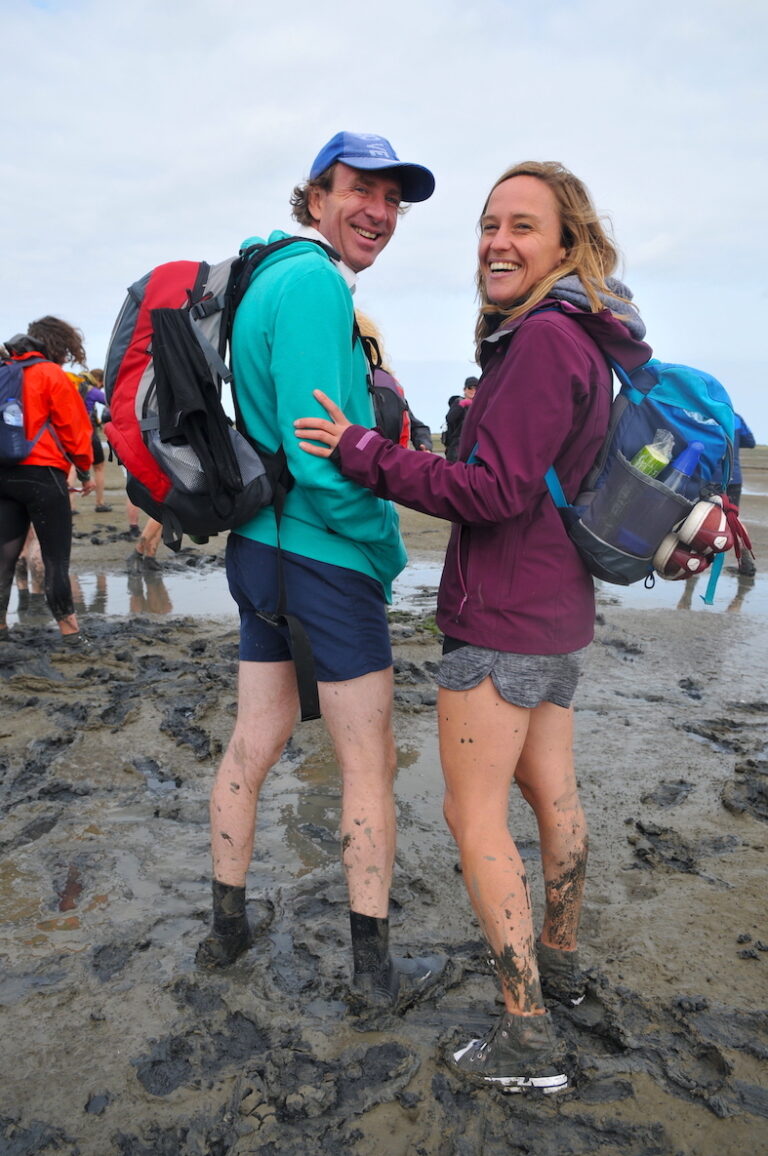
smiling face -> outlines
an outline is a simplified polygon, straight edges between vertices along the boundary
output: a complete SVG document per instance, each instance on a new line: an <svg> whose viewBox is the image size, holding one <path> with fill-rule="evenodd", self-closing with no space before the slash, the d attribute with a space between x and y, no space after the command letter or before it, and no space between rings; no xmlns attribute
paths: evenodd
<svg viewBox="0 0 768 1156"><path fill-rule="evenodd" d="M563 261L566 251L561 242L561 223L554 194L546 183L536 177L519 175L502 182L492 192L481 221L481 234L478 253L480 273L488 301L507 309L525 299L536 285Z"/></svg>
<svg viewBox="0 0 768 1156"><path fill-rule="evenodd" d="M317 228L355 273L371 266L394 233L401 197L400 182L387 170L368 172L357 170L339 161L334 171L332 188L328 191L314 186L309 193L309 210Z"/></svg>

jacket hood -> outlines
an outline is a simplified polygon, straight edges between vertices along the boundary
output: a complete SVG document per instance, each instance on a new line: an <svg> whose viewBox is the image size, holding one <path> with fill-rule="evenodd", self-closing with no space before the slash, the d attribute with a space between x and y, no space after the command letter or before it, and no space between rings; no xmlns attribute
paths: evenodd
<svg viewBox="0 0 768 1156"><path fill-rule="evenodd" d="M649 360L653 354L651 347L631 332L626 322L617 318L609 307L597 313L590 312L566 300L548 297L528 313L501 327L484 339L483 345L489 348L495 342L514 332L529 318L539 312L555 309L577 322L597 346L606 358L618 362L627 372L631 372ZM643 335L645 330L640 321Z"/></svg>
<svg viewBox="0 0 768 1156"><path fill-rule="evenodd" d="M630 332L626 323L616 318L609 308L596 313L586 312L563 300L559 305L562 312L575 320L595 343L606 358L616 361L627 371L631 372L649 360L653 355L652 348Z"/></svg>

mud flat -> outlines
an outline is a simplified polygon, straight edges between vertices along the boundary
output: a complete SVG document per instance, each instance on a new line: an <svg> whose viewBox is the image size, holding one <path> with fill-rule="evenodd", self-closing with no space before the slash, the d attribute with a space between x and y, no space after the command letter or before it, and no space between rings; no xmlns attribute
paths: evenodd
<svg viewBox="0 0 768 1156"><path fill-rule="evenodd" d="M569 1045L574 1088L566 1097L529 1099L463 1086L440 1061L457 1030L483 1030L499 1008L442 818L432 675L440 650L425 612L392 614L397 684L399 847L393 898L393 937L399 950L444 949L455 963L447 990L402 1016L364 1023L348 1017L343 1000L348 964L346 901L337 845L338 784L321 724L300 724L264 794L249 885L250 911L260 931L254 948L224 976L197 972L193 957L209 913L207 797L212 775L233 721L237 644L235 623L199 616L85 614L93 655L61 655L47 622L23 621L0 651L0 929L0 1154L64 1153L68 1156L269 1156L346 1151L364 1156L533 1154L537 1156L724 1156L768 1150L768 933L764 886L768 861L768 721L766 623L744 604L738 614L663 610L631 611L605 600L577 705L577 758L593 846L582 941L591 976L589 997L578 1009L553 1011ZM120 570L128 548L117 512L106 526L85 509L78 519L75 562ZM444 527L409 514L403 521L417 559L440 553ZM535 825L517 802L511 814L537 892L540 888ZM220 566L219 543L163 565ZM759 560L767 502L752 498Z"/></svg>

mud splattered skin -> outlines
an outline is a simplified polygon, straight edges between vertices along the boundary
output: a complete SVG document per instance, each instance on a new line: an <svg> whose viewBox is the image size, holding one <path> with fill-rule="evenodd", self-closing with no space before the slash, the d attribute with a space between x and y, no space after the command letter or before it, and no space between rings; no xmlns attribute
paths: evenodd
<svg viewBox="0 0 768 1156"><path fill-rule="evenodd" d="M582 848L575 852L568 865L563 864L563 870L561 874L547 883L547 936L552 946L567 949L571 948L577 932L581 908L581 899L584 887L588 855L588 840L585 838Z"/></svg>
<svg viewBox="0 0 768 1156"><path fill-rule="evenodd" d="M529 964L524 964L510 946L505 946L500 953L494 953L499 979L503 988L510 994L519 1006L541 1008L543 1004L542 993L537 971ZM533 958L533 944L528 957Z"/></svg>

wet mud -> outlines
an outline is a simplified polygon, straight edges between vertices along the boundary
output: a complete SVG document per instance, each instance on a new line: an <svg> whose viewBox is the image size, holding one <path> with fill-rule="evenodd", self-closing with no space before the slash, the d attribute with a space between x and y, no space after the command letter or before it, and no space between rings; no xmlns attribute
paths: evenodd
<svg viewBox="0 0 768 1156"><path fill-rule="evenodd" d="M255 943L225 974L198 971L193 955L210 922L207 792L234 718L237 641L235 625L203 618L85 616L93 654L61 653L47 624L22 624L0 650L0 1007L0 1152L5 1156L232 1156L351 1152L363 1156L593 1156L717 1156L768 1150L768 917L764 898L768 847L768 711L764 623L741 616L629 611L606 605L576 701L576 760L591 837L580 951L589 979L587 999L578 1008L552 1007L567 1049L573 1089L563 1096L530 1099L463 1084L442 1062L446 1048L486 1032L500 1011L496 979L455 867L457 854L443 823L434 708L438 641L429 617L393 613L391 627L396 649L399 847L392 899L392 944L397 953L446 952L454 966L443 988L402 1015L352 1017L345 1002L350 966L347 907L338 834L339 784L323 727L299 724L264 792L246 898ZM522 849L538 922L544 909L536 825L521 800L513 798L509 821Z"/></svg>

